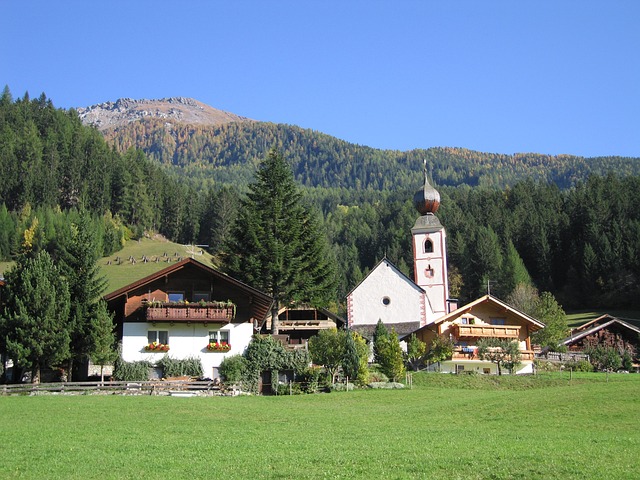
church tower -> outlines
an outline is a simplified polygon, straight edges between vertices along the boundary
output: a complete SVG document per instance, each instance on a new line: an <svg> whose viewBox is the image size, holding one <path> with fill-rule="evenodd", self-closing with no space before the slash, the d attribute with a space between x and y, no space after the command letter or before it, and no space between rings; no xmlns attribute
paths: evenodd
<svg viewBox="0 0 640 480"><path fill-rule="evenodd" d="M424 172L424 186L414 194L414 205L421 215L416 221L412 230L414 265L414 282L425 291L433 312L436 318L449 313L447 302L448 298L448 288L446 242L446 234L444 228L435 214L440 204L440 193L428 182L425 159Z"/></svg>

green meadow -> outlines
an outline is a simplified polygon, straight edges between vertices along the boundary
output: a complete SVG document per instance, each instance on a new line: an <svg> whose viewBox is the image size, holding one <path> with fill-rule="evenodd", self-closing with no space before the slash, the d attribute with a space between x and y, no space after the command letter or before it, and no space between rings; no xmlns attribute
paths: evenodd
<svg viewBox="0 0 640 480"><path fill-rule="evenodd" d="M128 241L122 250L100 260L99 265L101 273L107 280L107 287L104 293L109 293L167 267L181 259L191 256L208 266L212 266L210 254L203 252L201 248L188 245L177 244L163 239L154 239L142 238L142 239ZM143 256L149 259L146 263L142 260ZM135 259L135 263L129 261L130 256ZM120 262L115 261L119 258Z"/></svg>
<svg viewBox="0 0 640 480"><path fill-rule="evenodd" d="M348 478L529 479L640 478L640 375L613 375L595 374L542 376L504 379L433 374L415 376L412 390L369 390L286 397L191 397L93 395L71 396L52 395L0 397L0 475L4 478L242 478Z"/></svg>

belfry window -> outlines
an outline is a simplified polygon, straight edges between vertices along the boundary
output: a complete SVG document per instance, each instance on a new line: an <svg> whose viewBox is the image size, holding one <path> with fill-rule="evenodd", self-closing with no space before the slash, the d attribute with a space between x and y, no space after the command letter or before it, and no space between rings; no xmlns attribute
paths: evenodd
<svg viewBox="0 0 640 480"><path fill-rule="evenodd" d="M427 253L433 253L433 242L429 239L427 239L424 243L424 252Z"/></svg>

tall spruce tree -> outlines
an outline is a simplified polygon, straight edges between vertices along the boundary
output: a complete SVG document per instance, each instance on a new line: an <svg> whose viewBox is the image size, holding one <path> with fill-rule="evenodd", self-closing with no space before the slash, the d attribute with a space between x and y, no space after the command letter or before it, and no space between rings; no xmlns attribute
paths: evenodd
<svg viewBox="0 0 640 480"><path fill-rule="evenodd" d="M70 305L68 284L45 250L32 255L21 254L16 265L7 273L6 300L5 307L0 320L0 332L4 338L7 356L13 360L18 370L25 368L30 368L32 382L39 383L41 367L60 366L70 358L70 332L69 317Z"/></svg>
<svg viewBox="0 0 640 480"><path fill-rule="evenodd" d="M106 286L106 279L100 276L99 269L97 262L99 256L95 231L88 213L81 213L77 221L71 223L68 237L64 240L58 253L60 266L69 285L71 306L70 320L71 328L71 343L72 353L70 371L73 375L73 362L78 361L84 361L93 353L95 342L94 320L101 317L96 310L99 299Z"/></svg>
<svg viewBox="0 0 640 480"><path fill-rule="evenodd" d="M309 303L315 306L326 305L335 295L335 271L325 237L309 210L304 207L290 167L277 149L271 149L266 159L262 161L258 168L255 181L249 187L247 198L243 200L234 225L232 238L227 247L227 270L231 275L270 294L274 299L272 310L272 334L278 334L278 311L281 305L287 305L293 302Z"/></svg>

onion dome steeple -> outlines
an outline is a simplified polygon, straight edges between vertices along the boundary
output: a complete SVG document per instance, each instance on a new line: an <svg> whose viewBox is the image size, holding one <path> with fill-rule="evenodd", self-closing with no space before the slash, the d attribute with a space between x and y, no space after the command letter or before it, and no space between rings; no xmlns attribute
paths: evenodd
<svg viewBox="0 0 640 480"><path fill-rule="evenodd" d="M414 205L415 207L421 215L435 214L439 207L440 203L440 193L429 183L427 174L426 159L424 161L424 185L421 189L417 190L414 196Z"/></svg>

